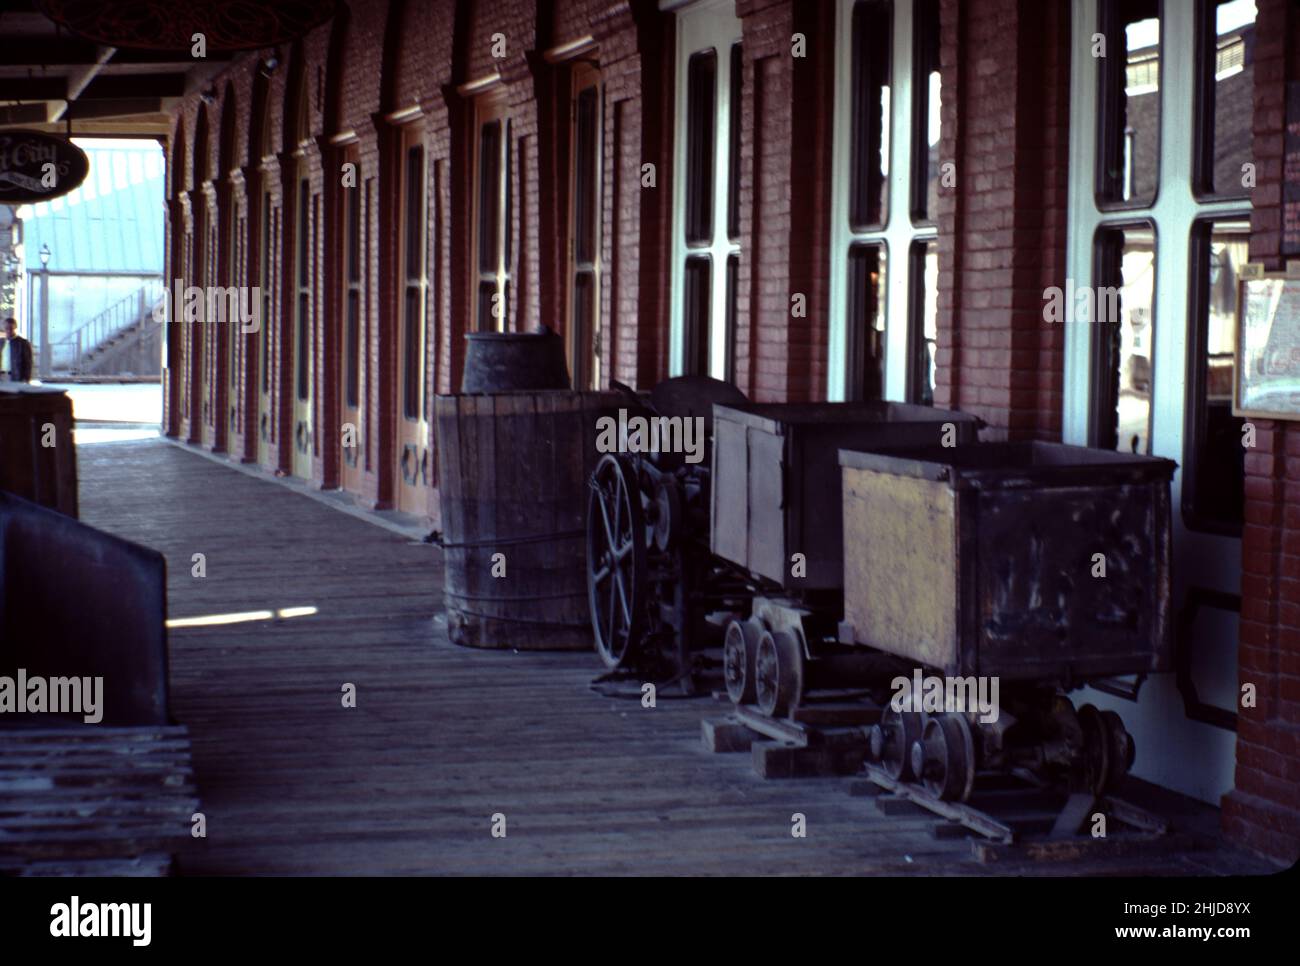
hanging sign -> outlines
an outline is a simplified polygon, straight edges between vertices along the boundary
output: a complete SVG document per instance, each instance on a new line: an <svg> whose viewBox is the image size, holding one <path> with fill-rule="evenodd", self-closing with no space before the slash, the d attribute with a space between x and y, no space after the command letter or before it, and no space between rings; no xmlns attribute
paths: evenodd
<svg viewBox="0 0 1300 966"><path fill-rule="evenodd" d="M1271 273L1245 278L1240 283L1236 346L1236 382L1233 413L1240 416L1295 420L1300 419L1300 265L1294 272Z"/></svg>
<svg viewBox="0 0 1300 966"><path fill-rule="evenodd" d="M66 138L37 131L19 130L0 130L0 204L16 205L50 200L74 191L84 180L90 168L86 153Z"/></svg>

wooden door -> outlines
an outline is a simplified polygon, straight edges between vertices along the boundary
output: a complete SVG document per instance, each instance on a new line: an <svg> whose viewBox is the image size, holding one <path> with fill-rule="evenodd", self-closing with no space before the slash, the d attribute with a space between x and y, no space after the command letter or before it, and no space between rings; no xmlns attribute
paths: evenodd
<svg viewBox="0 0 1300 966"><path fill-rule="evenodd" d="M293 325L291 361L292 421L291 453L293 475L310 480L312 472L312 334L313 290L315 203L308 180L304 176L299 178L295 201L295 249Z"/></svg>
<svg viewBox="0 0 1300 966"><path fill-rule="evenodd" d="M354 144L345 151L344 161L355 166L355 176L350 185L341 187L342 197L339 209L341 228L341 300L339 344L341 351L339 376L340 422L339 444L341 487L350 492L360 492L362 481L362 432L361 377L363 348L362 327L364 303L364 223L368 218L368 183L362 177L359 151Z"/></svg>
<svg viewBox="0 0 1300 966"><path fill-rule="evenodd" d="M427 238L426 161L422 126L412 125L402 135L398 273L396 326L397 342L397 387L395 407L396 508L422 517L428 513L428 487L434 476L430 446L430 427L425 408L426 350L426 312L428 285L426 250Z"/></svg>

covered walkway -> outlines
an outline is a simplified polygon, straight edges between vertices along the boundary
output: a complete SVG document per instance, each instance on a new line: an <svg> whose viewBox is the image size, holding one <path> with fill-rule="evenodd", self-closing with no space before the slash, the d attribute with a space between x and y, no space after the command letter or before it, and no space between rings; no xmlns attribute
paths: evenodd
<svg viewBox="0 0 1300 966"><path fill-rule="evenodd" d="M156 548L167 556L170 618L227 618L171 630L172 712L191 732L208 836L180 858L181 873L360 874L532 873L663 874L1011 874L1256 872L1269 867L1226 848L1121 858L1099 864L977 865L964 842L935 840L925 814L882 816L869 798L850 796L848 779L765 781L753 775L748 755L708 755L700 744L700 720L713 710L706 701L661 700L657 709L593 694L587 684L599 670L592 654L544 655L469 651L449 644L440 614L441 560L436 550L162 440L78 446L82 517L88 523ZM807 816L807 838L791 838L791 815ZM505 814L507 837L491 837L493 813ZM1202 808L1194 820L1217 833L1217 816ZM342 707L341 688L356 685L357 708ZM191 575L201 553L206 577Z"/></svg>

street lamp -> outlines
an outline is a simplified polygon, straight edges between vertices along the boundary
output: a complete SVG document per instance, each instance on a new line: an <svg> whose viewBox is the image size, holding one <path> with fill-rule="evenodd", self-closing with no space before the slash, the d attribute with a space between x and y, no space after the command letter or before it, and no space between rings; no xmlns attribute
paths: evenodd
<svg viewBox="0 0 1300 966"><path fill-rule="evenodd" d="M39 364L39 373L42 379L48 377L51 363L51 354L49 340L49 277L48 266L51 256L49 245L44 242L38 254L41 265L41 334Z"/></svg>

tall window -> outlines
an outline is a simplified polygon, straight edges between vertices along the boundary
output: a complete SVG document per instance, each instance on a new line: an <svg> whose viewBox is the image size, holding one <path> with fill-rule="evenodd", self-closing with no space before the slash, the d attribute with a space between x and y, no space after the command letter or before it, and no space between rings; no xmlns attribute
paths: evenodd
<svg viewBox="0 0 1300 966"><path fill-rule="evenodd" d="M303 178L299 183L297 211L296 252L297 275L296 284L296 338L294 347L296 376L295 381L297 400L306 401L310 395L309 340L311 280L311 268L309 258L311 251L311 195L309 182Z"/></svg>
<svg viewBox="0 0 1300 966"><path fill-rule="evenodd" d="M1155 234L1149 223L1125 226L1106 226L1098 231L1095 249L1093 302L1087 311L1088 319L1075 318L1091 325L1094 333L1094 383L1093 446L1145 454L1150 452L1155 318L1156 267Z"/></svg>
<svg viewBox="0 0 1300 966"><path fill-rule="evenodd" d="M423 145L415 144L406 148L405 161L403 218L404 230L403 256L402 373L402 410L405 419L418 420L421 416L423 403L422 394L423 384L424 274L425 194L425 161Z"/></svg>
<svg viewBox="0 0 1300 966"><path fill-rule="evenodd" d="M1249 194L1243 176L1245 165L1252 160L1251 141L1253 120L1254 42L1255 0L1214 0L1200 3L1197 28L1198 96L1197 114L1199 139L1195 175L1198 193L1205 196L1243 197Z"/></svg>
<svg viewBox="0 0 1300 966"><path fill-rule="evenodd" d="M573 66L572 166L570 228L570 304L568 332L572 379L575 388L593 389L599 387L601 378L599 352L600 327L599 323L600 287L601 149L602 91L599 72L585 62Z"/></svg>
<svg viewBox="0 0 1300 966"><path fill-rule="evenodd" d="M260 385L260 393L267 394L270 390L269 357L268 344L273 301L272 288L272 273L274 242L274 226L275 214L272 209L270 192L263 192L260 213L262 231L259 272L259 284L261 288L262 314L261 324L258 331L258 358Z"/></svg>
<svg viewBox="0 0 1300 966"><path fill-rule="evenodd" d="M510 123L504 99L498 95L486 95L476 105L474 246L476 254L474 278L477 295L475 323L478 331L502 331L506 330L511 294L511 223L510 190L511 176Z"/></svg>
<svg viewBox="0 0 1300 966"><path fill-rule="evenodd" d="M931 404L934 396L938 289L937 212L941 173L940 136L939 5L936 0L839 0L840 16L849 26L838 42L836 146L832 239L832 298L830 395L834 398L868 399L891 398Z"/></svg>
<svg viewBox="0 0 1300 966"><path fill-rule="evenodd" d="M1200 221L1193 230L1191 256L1193 291L1187 374L1188 397L1183 467L1182 498L1183 515L1191 527L1230 534L1239 533L1243 522L1244 496L1244 474L1243 419L1232 413L1236 326L1241 271L1248 259L1249 222L1238 219Z"/></svg>
<svg viewBox="0 0 1300 966"><path fill-rule="evenodd" d="M345 189L345 224L344 275L346 287L344 319L344 395L346 408L355 409L359 406L360 384L360 342L362 269L361 246L361 215L362 193L358 152L352 151L349 155L351 162L357 165L357 182L353 187Z"/></svg>
<svg viewBox="0 0 1300 966"><path fill-rule="evenodd" d="M707 7L683 10L678 20L677 133L678 152L673 233L673 340L671 365L674 372L701 374L734 381L737 282L740 256L740 208L739 204L741 109L744 82L740 22L727 12Z"/></svg>
<svg viewBox="0 0 1300 966"><path fill-rule="evenodd" d="M1100 205L1142 207L1154 201L1158 183L1161 113L1161 0L1109 0L1102 4L1099 27L1106 44L1106 56L1099 59L1097 198Z"/></svg>

